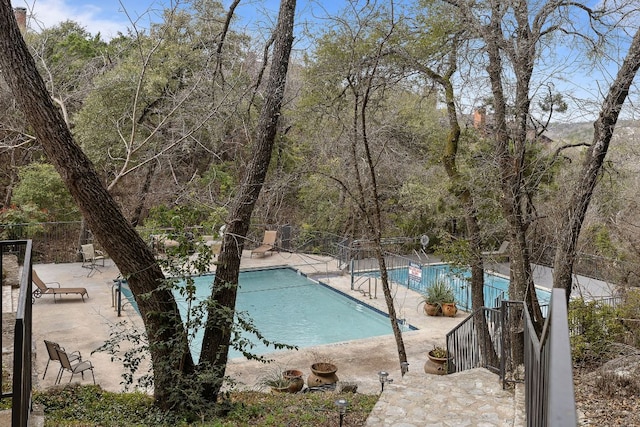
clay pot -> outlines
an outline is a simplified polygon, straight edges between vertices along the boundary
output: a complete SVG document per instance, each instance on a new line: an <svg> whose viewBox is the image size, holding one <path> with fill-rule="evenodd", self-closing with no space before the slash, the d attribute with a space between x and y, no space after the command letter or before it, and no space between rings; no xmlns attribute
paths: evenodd
<svg viewBox="0 0 640 427"><path fill-rule="evenodd" d="M279 393L287 393L289 392L289 388L288 386L284 387L279 387L271 386L271 390L274 392Z"/></svg>
<svg viewBox="0 0 640 427"><path fill-rule="evenodd" d="M455 317L458 311L457 307L455 303L442 303L441 305L442 313L444 316L451 317Z"/></svg>
<svg viewBox="0 0 640 427"><path fill-rule="evenodd" d="M335 364L324 362L319 362L311 365L312 374L308 376L307 383L308 387L314 387L336 383L339 380L336 374L337 368Z"/></svg>
<svg viewBox="0 0 640 427"><path fill-rule="evenodd" d="M442 310L439 304L433 304L426 302L425 301L424 307L424 311L426 315L433 316L437 316L441 314Z"/></svg>
<svg viewBox="0 0 640 427"><path fill-rule="evenodd" d="M448 357L437 357L433 356L431 350L428 354L428 358L424 366L424 371L428 374L443 375L447 374L447 367Z"/></svg>
<svg viewBox="0 0 640 427"><path fill-rule="evenodd" d="M290 370L283 371L283 378L288 381L289 381L289 385L287 389L288 393L296 393L300 391L304 387L303 372L299 370L294 369Z"/></svg>

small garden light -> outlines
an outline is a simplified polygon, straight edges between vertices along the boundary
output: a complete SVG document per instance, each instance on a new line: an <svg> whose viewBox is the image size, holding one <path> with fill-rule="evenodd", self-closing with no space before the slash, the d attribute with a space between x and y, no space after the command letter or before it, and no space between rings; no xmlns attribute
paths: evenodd
<svg viewBox="0 0 640 427"><path fill-rule="evenodd" d="M384 384L386 383L390 383L394 380L388 378L389 374L388 372L384 371L380 371L379 373L378 371L379 380L381 384L381 392L384 391Z"/></svg>
<svg viewBox="0 0 640 427"><path fill-rule="evenodd" d="M346 412L348 404L348 401L344 399L339 399L334 402L334 403L338 409L340 418L339 425L341 427L343 426L343 422Z"/></svg>

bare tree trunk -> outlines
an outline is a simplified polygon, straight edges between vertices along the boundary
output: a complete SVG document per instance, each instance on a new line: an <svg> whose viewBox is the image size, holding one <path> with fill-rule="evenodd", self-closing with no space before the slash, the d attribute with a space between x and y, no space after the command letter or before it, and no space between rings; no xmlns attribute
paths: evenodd
<svg viewBox="0 0 640 427"><path fill-rule="evenodd" d="M131 222L134 227L138 225L141 219L142 213L147 196L151 187L151 186L157 165L157 161L155 161L150 163L147 169L145 176L145 180L141 188L138 193L137 204L132 215Z"/></svg>
<svg viewBox="0 0 640 427"><path fill-rule="evenodd" d="M375 244L375 251L380 270L383 293L396 344L401 372L403 376L408 366L406 351L401 331L397 319L397 315L389 282L388 274L382 248L382 228L383 228L375 165L371 151L368 133L367 111L373 85L373 80L376 76L382 52L386 39L379 44L373 66L369 74L364 76L364 93L360 95L357 88L353 87L354 97L353 133L351 145L352 153L352 159L356 176L360 208L366 219L369 233L373 236ZM363 143L370 187L366 192L362 175L359 172L358 166L357 145L360 137ZM393 25L385 37L389 38L393 30Z"/></svg>
<svg viewBox="0 0 640 427"><path fill-rule="evenodd" d="M93 165L75 142L58 109L53 103L17 26L9 0L0 0L0 70L41 145L61 176L84 216L92 231L103 247L107 251L129 283L134 295L147 297L137 299L149 339L155 379L155 401L160 407L167 408L171 406L169 389L175 385L175 372L189 372L193 367L186 337L176 303L170 291L159 287L164 276L151 251L124 216L111 196L102 184Z"/></svg>
<svg viewBox="0 0 640 427"><path fill-rule="evenodd" d="M501 49L501 44L505 38L502 32L502 19L507 10L498 3L492 3L491 21L483 30L483 37L486 47L489 64L487 68L493 96L496 155L501 174L502 204L504 215L509 225L510 243L510 275L509 296L510 300L525 301L537 332L541 333L544 321L535 291L526 234L528 220L523 212L524 185L523 180L526 143L526 122L529 115L529 102L528 90L533 66L532 55L536 52L530 39L526 21L519 21L524 27L518 29L519 42L515 48L511 46L507 49L517 77L515 118L517 129L512 139L507 126L507 103L503 87L502 75L504 71ZM513 329L511 333L511 359L516 366L524 361L524 349L521 335ZM523 6L517 10L517 19L528 16L528 9ZM523 57L522 52L528 52Z"/></svg>
<svg viewBox="0 0 640 427"><path fill-rule="evenodd" d="M628 95L629 89L634 80L640 65L640 29L635 34L627 55L603 103L599 117L594 124L594 132L593 143L584 161L580 177L572 195L569 199L562 225L559 229L559 238L554 260L554 287L565 289L568 303L572 288L572 273L575 260L577 242L587 210L605 158L622 107Z"/></svg>
<svg viewBox="0 0 640 427"><path fill-rule="evenodd" d="M205 368L211 368L216 377L208 380L204 390L204 397L215 400L220 389L227 361L236 301L240 261L253 210L263 185L271 158L285 87L290 54L293 42L293 29L296 0L281 0L278 21L275 33L272 64L263 105L257 127L256 143L253 157L248 166L238 195L232 207L229 217L227 230L224 237L212 292L212 301L207 313L207 318L200 356L200 363Z"/></svg>
<svg viewBox="0 0 640 427"><path fill-rule="evenodd" d="M470 248L471 284L472 308L474 312L481 309L484 305L484 266L481 254L481 230L478 222L476 205L470 189L465 184L456 163L461 131L456 110L454 91L451 79L456 70L457 51L454 45L450 58L448 70L442 75L431 72L431 76L442 86L445 92L445 99L449 124L449 131L445 145L445 152L443 156L443 163L447 174L452 183L450 190L458 198L464 210L464 216ZM490 366L498 366L498 356L492 343L486 318L483 312L478 312L474 320L481 343L481 348L488 349L488 354L485 355L486 361Z"/></svg>

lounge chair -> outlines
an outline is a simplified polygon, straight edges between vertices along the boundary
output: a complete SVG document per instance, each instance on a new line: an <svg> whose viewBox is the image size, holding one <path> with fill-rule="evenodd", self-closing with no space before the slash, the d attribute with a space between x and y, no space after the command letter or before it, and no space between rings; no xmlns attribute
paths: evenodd
<svg viewBox="0 0 640 427"><path fill-rule="evenodd" d="M60 362L58 354L58 348L65 350L59 344L48 340L44 340L44 341L49 357L43 376L43 380L45 379L49 364L52 361ZM67 353L68 358L71 363L82 360L81 355L79 351L74 351L76 352ZM60 371L63 369L61 365L58 374L56 378L60 375Z"/></svg>
<svg viewBox="0 0 640 427"><path fill-rule="evenodd" d="M57 346L58 357L62 367L60 371L56 380L55 384L59 384L62 378L62 376L65 370L70 372L71 376L69 382L70 383L72 379L75 374L80 373L84 380L84 371L91 370L94 386L95 384L95 379L92 362L88 361L77 360L75 363L71 361L70 357L64 350Z"/></svg>
<svg viewBox="0 0 640 427"><path fill-rule="evenodd" d="M492 257L496 258L505 257L508 259L509 254L508 249L509 245L509 241L503 241L501 245L497 251L488 251L482 252L482 256L487 257Z"/></svg>
<svg viewBox="0 0 640 427"><path fill-rule="evenodd" d="M93 244L86 244L81 246L81 251L83 260L82 263L82 267L89 268L93 270L97 269L97 262L101 260L101 266L104 267L105 259L104 253L100 250L96 250Z"/></svg>
<svg viewBox="0 0 640 427"><path fill-rule="evenodd" d="M33 298L39 298L43 295L54 295L54 303L56 300L56 295L69 294L80 294L84 303L84 296L88 297L88 293L86 288L61 288L59 282L50 282L46 283L37 275L36 271L32 269L32 280L36 287L33 291ZM58 287L49 287L50 284L54 284Z"/></svg>
<svg viewBox="0 0 640 427"><path fill-rule="evenodd" d="M259 254L264 256L267 252L271 253L273 251L275 244L277 235L277 231L265 231L265 232L262 244L251 252L251 258L255 254Z"/></svg>

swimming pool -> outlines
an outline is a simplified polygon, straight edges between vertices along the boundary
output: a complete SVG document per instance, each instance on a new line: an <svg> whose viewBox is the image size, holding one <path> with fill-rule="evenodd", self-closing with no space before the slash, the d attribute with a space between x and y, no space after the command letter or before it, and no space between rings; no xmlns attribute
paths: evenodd
<svg viewBox="0 0 640 427"><path fill-rule="evenodd" d="M423 294L431 284L438 280L443 280L451 286L454 291L458 307L466 311L470 311L472 306L469 280L471 276L470 269L457 268L444 263L440 264L423 265L421 277L419 281L409 279L409 267L392 269L388 270L390 280ZM508 299L509 278L485 272L484 303L486 307L495 307L501 300ZM550 300L551 292L537 287L536 292L540 305L548 305ZM363 275L380 276L378 271L363 273Z"/></svg>
<svg viewBox="0 0 640 427"><path fill-rule="evenodd" d="M386 314L323 284L310 279L291 268L275 268L241 272L239 278L239 288L235 310L248 312L258 330L269 340L298 346L299 348L392 334L392 328ZM203 299L210 296L214 275L204 275L195 277L197 299ZM195 334L191 347L194 359L198 361L202 338L204 333L201 329ZM260 355L274 351L273 347L266 347L263 343L251 340L255 346L251 349L252 353ZM176 298L184 320L186 316L186 306L185 299L176 294ZM243 357L240 352L230 348L229 358ZM404 329L415 329L409 325ZM252 335L245 335L250 340Z"/></svg>

